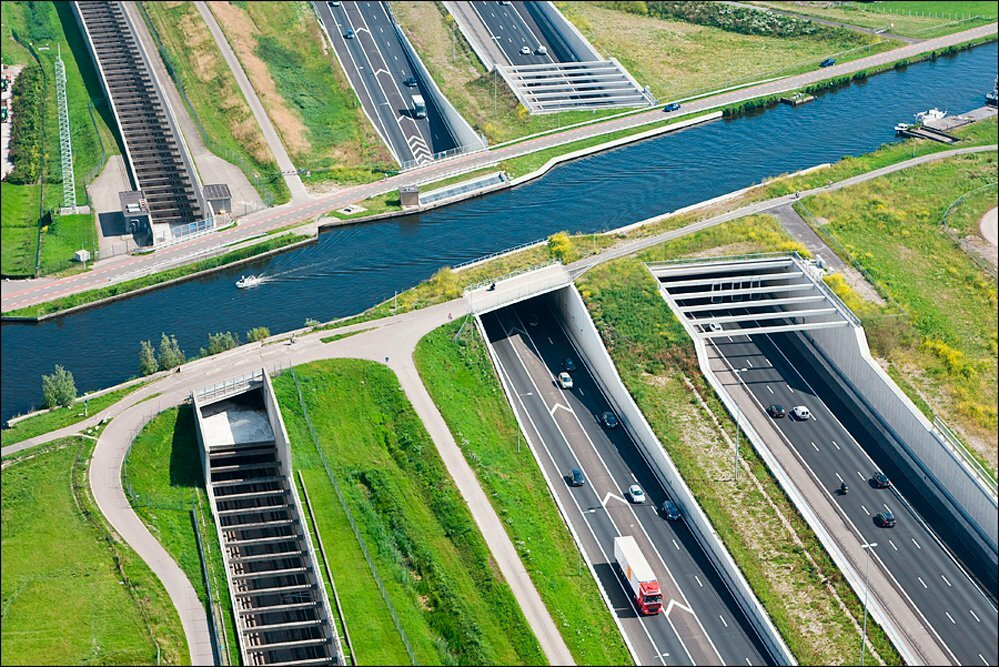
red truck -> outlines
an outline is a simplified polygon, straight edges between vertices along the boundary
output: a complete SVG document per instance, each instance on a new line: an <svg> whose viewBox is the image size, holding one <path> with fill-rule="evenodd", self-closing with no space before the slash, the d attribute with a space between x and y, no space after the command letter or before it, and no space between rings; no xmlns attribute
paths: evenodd
<svg viewBox="0 0 999 667"><path fill-rule="evenodd" d="M614 559L629 585L635 604L642 615L658 615L662 606L662 595L655 575L633 537L614 537Z"/></svg>

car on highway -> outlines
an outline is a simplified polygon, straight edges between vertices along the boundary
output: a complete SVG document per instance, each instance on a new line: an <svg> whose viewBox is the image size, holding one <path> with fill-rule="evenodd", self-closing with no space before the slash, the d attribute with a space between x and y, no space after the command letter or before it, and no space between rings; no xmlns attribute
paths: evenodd
<svg viewBox="0 0 999 667"><path fill-rule="evenodd" d="M577 369L573 358L567 357L563 362L563 369L569 372L573 372Z"/></svg>
<svg viewBox="0 0 999 667"><path fill-rule="evenodd" d="M872 480L876 488L881 489L890 488L890 481L887 475L880 471L876 471L872 477Z"/></svg>
<svg viewBox="0 0 999 667"><path fill-rule="evenodd" d="M644 492L640 486L636 484L629 486L627 494L630 501L635 504L642 504L645 500L645 496Z"/></svg>
<svg viewBox="0 0 999 667"><path fill-rule="evenodd" d="M606 428L616 428L619 422L615 414L609 411L604 411L601 416L601 421Z"/></svg>
<svg viewBox="0 0 999 667"><path fill-rule="evenodd" d="M581 469L574 467L570 471L567 477L569 485L573 487L580 487L584 485L586 480Z"/></svg>
<svg viewBox="0 0 999 667"><path fill-rule="evenodd" d="M665 104L663 111L667 113L677 111L681 109L681 104L676 102Z"/></svg>
<svg viewBox="0 0 999 667"><path fill-rule="evenodd" d="M809 409L803 405L799 405L792 408L791 413L792 418L799 421L806 421L812 418L812 416Z"/></svg>
<svg viewBox="0 0 999 667"><path fill-rule="evenodd" d="M335 0L331 0L329 3L330 7L340 7L342 3L339 1Z"/></svg>
<svg viewBox="0 0 999 667"><path fill-rule="evenodd" d="M834 58L827 58L820 63L820 67L825 68L825 67L829 67L836 64L834 63L836 62Z"/></svg>
<svg viewBox="0 0 999 667"><path fill-rule="evenodd" d="M666 520L673 521L680 520L681 514L677 505L671 500L667 499L662 503L661 510L662 515Z"/></svg>
<svg viewBox="0 0 999 667"><path fill-rule="evenodd" d="M355 36L355 31L352 29L348 29L344 35L345 39L353 39Z"/></svg>
<svg viewBox="0 0 999 667"><path fill-rule="evenodd" d="M767 414L772 418L777 419L785 417L786 413L785 409L782 405L778 404L770 404L766 409Z"/></svg>
<svg viewBox="0 0 999 667"><path fill-rule="evenodd" d="M896 524L896 520L893 514L890 510L886 510L875 515L875 523L879 526L885 528L893 528Z"/></svg>
<svg viewBox="0 0 999 667"><path fill-rule="evenodd" d="M539 319L536 313L531 313L528 317L528 324L533 327L537 326L539 322Z"/></svg>
<svg viewBox="0 0 999 667"><path fill-rule="evenodd" d="M404 85L410 88L414 88L418 86L418 82L415 77L411 76L404 80Z"/></svg>
<svg viewBox="0 0 999 667"><path fill-rule="evenodd" d="M535 54L540 56L547 55L548 52L546 47L543 45L539 45L535 50Z"/></svg>
<svg viewBox="0 0 999 667"><path fill-rule="evenodd" d="M558 383L561 388L565 390L572 389L573 385L573 381L571 375L567 372L562 371L558 376Z"/></svg>
<svg viewBox="0 0 999 667"><path fill-rule="evenodd" d="M521 55L530 55L531 53L531 48L526 45L525 45L521 47L519 51Z"/></svg>

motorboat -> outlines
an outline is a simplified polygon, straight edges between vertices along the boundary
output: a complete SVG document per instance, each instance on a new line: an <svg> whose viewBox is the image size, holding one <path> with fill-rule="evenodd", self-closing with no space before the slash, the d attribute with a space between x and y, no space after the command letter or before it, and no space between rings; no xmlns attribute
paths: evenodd
<svg viewBox="0 0 999 667"><path fill-rule="evenodd" d="M246 289L259 286L262 282L260 277L252 274L248 276L242 276L236 283L236 287L240 289Z"/></svg>
<svg viewBox="0 0 999 667"><path fill-rule="evenodd" d="M900 122L895 125L894 130L899 135L910 129L912 126L911 124L902 122Z"/></svg>
<svg viewBox="0 0 999 667"><path fill-rule="evenodd" d="M947 116L947 112L939 110L938 108L931 108L929 110L915 114L915 119L917 123L924 124L930 123L941 120Z"/></svg>

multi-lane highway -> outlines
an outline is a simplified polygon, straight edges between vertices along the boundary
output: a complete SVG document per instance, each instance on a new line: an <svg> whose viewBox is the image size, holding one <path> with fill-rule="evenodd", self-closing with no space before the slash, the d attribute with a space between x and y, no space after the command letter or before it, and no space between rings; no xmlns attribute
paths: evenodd
<svg viewBox="0 0 999 667"><path fill-rule="evenodd" d="M435 154L454 149L458 144L426 89L426 84L414 70L399 39L394 23L383 2L333 2L314 0L313 5L333 45L337 56L372 123L401 165L431 163ZM418 118L414 110L413 95L421 95L426 103L426 118ZM418 86L407 86L406 82L414 78Z"/></svg>
<svg viewBox="0 0 999 667"><path fill-rule="evenodd" d="M501 366L500 370L526 430L527 437L589 560L611 607L641 664L773 664L773 659L683 520L665 521L658 509L668 497L624 427L605 428L598 419L611 407L542 297L483 315L483 324ZM613 564L613 538L620 535L633 535L656 573L663 593L663 611L659 616L639 617ZM568 358L574 359L573 388L564 392L553 380ZM637 482L648 496L644 504L629 504L625 491ZM570 487L564 479L572 467L580 467L587 479L582 487Z"/></svg>
<svg viewBox="0 0 999 667"><path fill-rule="evenodd" d="M551 45L521 2L504 3L494 0L474 0L469 2L478 18L486 27L492 40L499 46L507 60L504 64L521 65L533 65L557 62ZM540 45L546 48L544 53L538 53ZM526 54L521 52L525 47L530 51Z"/></svg>
<svg viewBox="0 0 999 667"><path fill-rule="evenodd" d="M799 332L771 334L741 335L733 331L733 335L710 339L755 398L761 411L771 404L781 405L789 412L794 405L807 406L813 418L800 422L789 417L774 419L775 426L788 441L813 478L825 488L856 535L859 544L876 543L870 565L882 568L897 584L949 652L956 665L996 665L999 660L997 641L997 607L954 557L917 510L902 494L920 494L900 479L888 489L877 489L871 480L875 471L894 471L891 459L877 463L858 441L870 436L861 436L857 421L865 417L830 410L832 387L826 386L820 378L799 370L805 343ZM875 521L876 514L890 509L898 521L894 528L882 528ZM837 491L843 482L849 487L845 495ZM876 457L881 448L870 448Z"/></svg>

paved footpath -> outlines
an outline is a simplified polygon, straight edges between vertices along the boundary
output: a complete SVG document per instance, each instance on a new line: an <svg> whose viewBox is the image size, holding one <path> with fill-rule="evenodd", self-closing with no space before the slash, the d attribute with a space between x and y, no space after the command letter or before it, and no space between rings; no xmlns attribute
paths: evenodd
<svg viewBox="0 0 999 667"><path fill-rule="evenodd" d="M187 363L181 372L160 373L145 386L82 422L3 448L3 456L77 433L105 419L110 419L95 448L90 473L91 490L100 509L120 536L143 558L164 585L180 615L189 644L193 664L210 664L212 660L206 613L184 573L131 509L121 483L121 467L137 431L160 411L181 403L196 389L263 368L271 372L315 360L333 358L362 358L384 363L396 373L405 392L432 439L546 655L551 664L571 664L574 660L519 558L506 531L418 375L412 355L420 338L468 309L463 298L404 314L344 327L337 332L358 334L328 344L319 340L332 332L324 331L298 337L296 343L247 344L229 352ZM567 266L573 276L578 276L593 266L742 216L770 210L791 203L795 197L790 195L762 201L677 229L622 244ZM997 145L944 151L919 157L844 180L802 195L842 188L922 163L971 152L996 151ZM668 216L649 219L653 223Z"/></svg>
<svg viewBox="0 0 999 667"><path fill-rule="evenodd" d="M892 62L997 33L997 23L905 46L894 50L798 75L684 103L683 111L667 114L655 109L475 153L421 167L372 183L341 189L336 192L253 213L242 218L236 227L114 263L96 262L91 271L57 279L0 282L0 307L5 311L24 307L153 272L164 266L194 260L227 245L274 230L307 222L337 208L420 181L427 182L462 172L471 171L493 163L552 147L608 133L654 123L666 118L706 111L760 96L782 93L829 78L850 74L860 70Z"/></svg>

